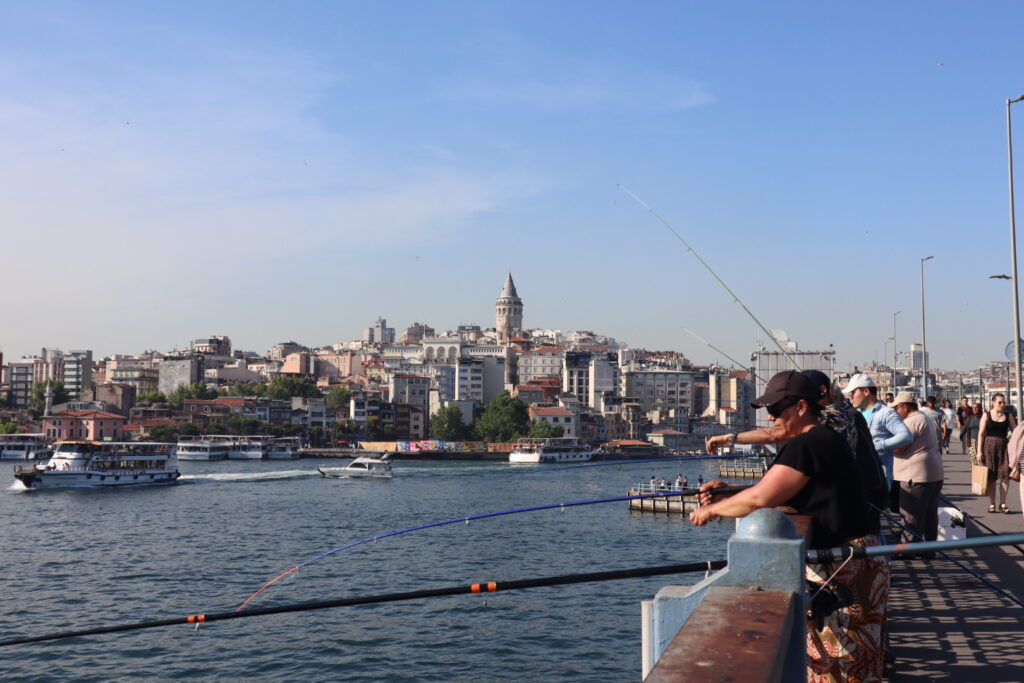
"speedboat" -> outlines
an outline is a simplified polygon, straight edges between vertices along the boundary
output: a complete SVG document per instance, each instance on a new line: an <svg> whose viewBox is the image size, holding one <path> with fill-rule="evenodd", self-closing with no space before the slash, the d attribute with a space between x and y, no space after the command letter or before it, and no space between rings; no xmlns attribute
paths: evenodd
<svg viewBox="0 0 1024 683"><path fill-rule="evenodd" d="M328 478L393 478L391 463L388 459L388 454L378 457L359 457L343 467L317 467L321 475Z"/></svg>
<svg viewBox="0 0 1024 683"><path fill-rule="evenodd" d="M15 478L28 488L66 488L113 487L175 484L180 476L172 444L150 442L146 443L73 441L59 441L54 444L52 456L46 465L19 465L15 467Z"/></svg>

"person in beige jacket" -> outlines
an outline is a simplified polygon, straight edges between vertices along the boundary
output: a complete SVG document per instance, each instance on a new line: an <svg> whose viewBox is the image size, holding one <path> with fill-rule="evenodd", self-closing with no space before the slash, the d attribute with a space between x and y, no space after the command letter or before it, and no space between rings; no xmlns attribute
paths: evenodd
<svg viewBox="0 0 1024 683"><path fill-rule="evenodd" d="M905 525L910 531L903 531L903 542L921 541L919 535L928 541L936 541L938 526L938 501L944 479L944 471L939 442L933 422L919 410L914 397L908 392L900 392L889 406L898 413L913 436L912 443L894 451L893 479L900 484L899 507Z"/></svg>

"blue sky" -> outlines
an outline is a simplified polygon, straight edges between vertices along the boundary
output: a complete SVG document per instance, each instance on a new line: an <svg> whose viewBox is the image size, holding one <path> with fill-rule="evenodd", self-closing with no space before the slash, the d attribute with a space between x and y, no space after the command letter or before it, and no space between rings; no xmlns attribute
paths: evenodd
<svg viewBox="0 0 1024 683"><path fill-rule="evenodd" d="M465 322L493 326L493 304L510 267L524 302L527 327L598 330L636 347L681 350L698 363L720 358L684 331L690 329L736 358L744 358L763 335L673 236L617 185L640 195L687 239L768 327L784 329L805 348L837 347L840 369L884 355L896 310L899 347L920 340L920 258L935 255L926 266L929 349L933 366L966 369L1002 356L1012 333L1010 286L986 276L1010 271L1004 101L1024 91L1019 31L1024 13L1019 3L487 2L167 2L0 2L0 259L4 318L0 346L8 359L46 347L94 349L97 355L183 347L193 337L227 333L238 347L263 351L285 338L319 346L357 337L380 314L399 330L416 320L444 330ZM1016 112L1024 145L1024 102Z"/></svg>

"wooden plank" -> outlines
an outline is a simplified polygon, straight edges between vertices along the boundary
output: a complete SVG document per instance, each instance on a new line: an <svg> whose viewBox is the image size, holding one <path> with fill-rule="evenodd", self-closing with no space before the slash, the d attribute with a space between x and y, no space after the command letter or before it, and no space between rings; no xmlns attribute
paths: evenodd
<svg viewBox="0 0 1024 683"><path fill-rule="evenodd" d="M735 683L774 683L780 681L794 618L802 618L800 596L785 591L762 591L748 588L712 587L646 678L644 683L706 683L716 681L729 681Z"/></svg>

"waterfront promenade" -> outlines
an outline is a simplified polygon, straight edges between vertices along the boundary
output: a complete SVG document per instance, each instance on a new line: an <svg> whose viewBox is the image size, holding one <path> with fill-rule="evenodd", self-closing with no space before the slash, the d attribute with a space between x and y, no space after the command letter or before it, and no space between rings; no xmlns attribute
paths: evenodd
<svg viewBox="0 0 1024 683"><path fill-rule="evenodd" d="M892 681L1024 681L1024 607L1015 604L950 561L941 558L933 561L894 560L890 605L891 643L896 660L896 674ZM970 464L958 441L951 441L951 454L945 457L945 482L942 493L948 501L967 513L968 538L990 533L1024 533L1024 521L1016 482L1012 482L1007 502L1013 513L987 513L988 498L971 495L970 487ZM964 564L1024 601L1024 548L999 547L950 553Z"/></svg>

